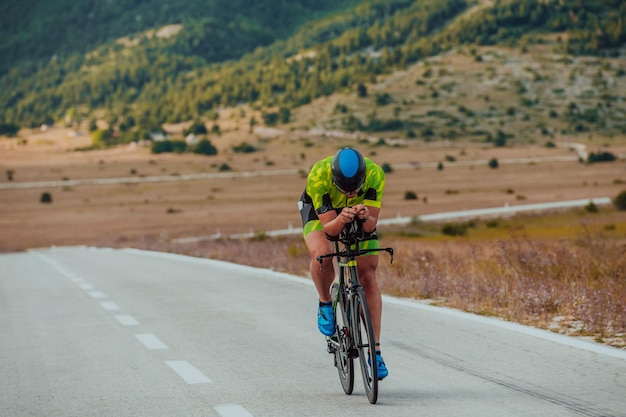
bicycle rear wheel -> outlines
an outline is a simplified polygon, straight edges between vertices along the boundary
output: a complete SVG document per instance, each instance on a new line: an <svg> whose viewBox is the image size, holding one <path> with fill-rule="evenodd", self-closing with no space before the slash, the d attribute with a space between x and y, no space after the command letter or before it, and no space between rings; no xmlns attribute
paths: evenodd
<svg viewBox="0 0 626 417"><path fill-rule="evenodd" d="M378 380L376 358L376 342L368 306L363 288L360 287L356 289L354 296L354 312L355 326L354 337L357 348L364 386L369 402L374 405L377 401L378 391Z"/></svg>
<svg viewBox="0 0 626 417"><path fill-rule="evenodd" d="M354 382L354 363L353 356L350 351L352 345L351 340L350 328L348 320L347 308L348 306L345 292L339 292L339 286L336 282L331 288L331 296L337 300L335 313L336 327L336 335L339 347L335 351L335 364L337 368L342 387L345 393L349 395L353 392Z"/></svg>

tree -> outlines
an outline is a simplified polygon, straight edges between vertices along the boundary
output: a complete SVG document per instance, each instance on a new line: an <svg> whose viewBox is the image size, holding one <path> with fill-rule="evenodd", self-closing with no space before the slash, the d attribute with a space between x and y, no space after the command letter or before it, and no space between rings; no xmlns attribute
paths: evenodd
<svg viewBox="0 0 626 417"><path fill-rule="evenodd" d="M498 147L505 147L507 142L507 136L503 131L499 130L497 131L495 142L494 140L494 145Z"/></svg>
<svg viewBox="0 0 626 417"><path fill-rule="evenodd" d="M360 98L364 98L368 96L368 91L366 86L361 83L359 83L357 87L357 96Z"/></svg>
<svg viewBox="0 0 626 417"><path fill-rule="evenodd" d="M193 152L197 154L210 155L215 155L217 154L217 150L213 144L208 140L206 139L201 139L195 147Z"/></svg>
<svg viewBox="0 0 626 417"><path fill-rule="evenodd" d="M0 135L6 135L10 137L15 136L19 130L19 126L13 123L0 123Z"/></svg>
<svg viewBox="0 0 626 417"><path fill-rule="evenodd" d="M190 127L182 132L186 135L192 134L199 135L207 134L208 132L206 127L204 123L198 120L195 120Z"/></svg>

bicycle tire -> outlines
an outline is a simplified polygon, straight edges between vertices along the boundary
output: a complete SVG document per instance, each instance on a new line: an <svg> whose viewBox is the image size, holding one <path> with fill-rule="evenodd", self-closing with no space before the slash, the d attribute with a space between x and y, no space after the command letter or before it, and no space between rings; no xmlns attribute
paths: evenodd
<svg viewBox="0 0 626 417"><path fill-rule="evenodd" d="M364 387L368 399L371 404L376 404L378 395L378 378L376 358L376 342L368 306L363 288L358 287L355 291L353 302L354 331L353 329L355 343L357 348Z"/></svg>
<svg viewBox="0 0 626 417"><path fill-rule="evenodd" d="M335 364L337 368L340 381L344 392L348 395L352 394L354 386L354 359L350 352L353 343L348 320L347 310L348 306L345 291L339 291L339 284L335 283L331 288L331 295L337 294L335 315L336 325L336 334L339 346L335 351Z"/></svg>

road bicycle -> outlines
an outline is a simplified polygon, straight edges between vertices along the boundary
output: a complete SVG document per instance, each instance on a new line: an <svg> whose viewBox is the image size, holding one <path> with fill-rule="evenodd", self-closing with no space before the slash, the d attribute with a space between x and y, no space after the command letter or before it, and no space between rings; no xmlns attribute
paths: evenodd
<svg viewBox="0 0 626 417"><path fill-rule="evenodd" d="M378 380L376 360L376 347L380 345L375 339L369 310L364 290L360 283L357 268L357 258L362 255L384 251L389 253L393 262L393 248L377 248L361 249L359 243L366 239L362 227L362 222L358 218L346 225L341 233L334 241L334 252L316 257L322 267L324 258L336 258L338 269L338 281L331 286L331 295L335 312L336 330L335 334L327 339L328 352L334 355L334 363L338 370L339 378L344 391L348 395L352 394L354 386L354 359L359 358L360 365L365 391L370 403L376 404L378 396Z"/></svg>

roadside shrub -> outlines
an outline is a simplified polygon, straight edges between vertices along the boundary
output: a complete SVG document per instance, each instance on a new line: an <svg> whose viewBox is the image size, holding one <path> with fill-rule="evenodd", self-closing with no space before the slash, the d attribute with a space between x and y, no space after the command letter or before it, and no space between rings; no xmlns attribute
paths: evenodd
<svg viewBox="0 0 626 417"><path fill-rule="evenodd" d="M46 204L52 203L52 197L50 193L48 192L43 192L40 197L40 202Z"/></svg>
<svg viewBox="0 0 626 417"><path fill-rule="evenodd" d="M618 210L626 210L626 190L625 190L621 192L613 199L613 202L615 206Z"/></svg>
<svg viewBox="0 0 626 417"><path fill-rule="evenodd" d="M591 201L585 206L585 211L589 213L598 213L599 211L599 210L596 204Z"/></svg>
<svg viewBox="0 0 626 417"><path fill-rule="evenodd" d="M444 235L453 236L463 236L467 233L468 225L463 223L458 223L460 224L446 224L442 227L441 231Z"/></svg>
<svg viewBox="0 0 626 417"><path fill-rule="evenodd" d="M9 181L13 181L15 172L11 169L7 169L9 170L6 170L6 174L8 182Z"/></svg>
<svg viewBox="0 0 626 417"><path fill-rule="evenodd" d="M407 200L417 200L418 198L417 194L415 192L411 191L407 191L406 190L404 199Z"/></svg>
<svg viewBox="0 0 626 417"><path fill-rule="evenodd" d="M230 171L232 170L230 166L228 164L224 163L219 167L219 171L223 171L222 172L226 171Z"/></svg>
<svg viewBox="0 0 626 417"><path fill-rule="evenodd" d="M490 168L495 169L499 167L499 164L497 159L496 158L492 158L489 162L488 165Z"/></svg>
<svg viewBox="0 0 626 417"><path fill-rule="evenodd" d="M381 167L384 173L389 173L393 172L393 168L392 167L389 163L383 163Z"/></svg>

